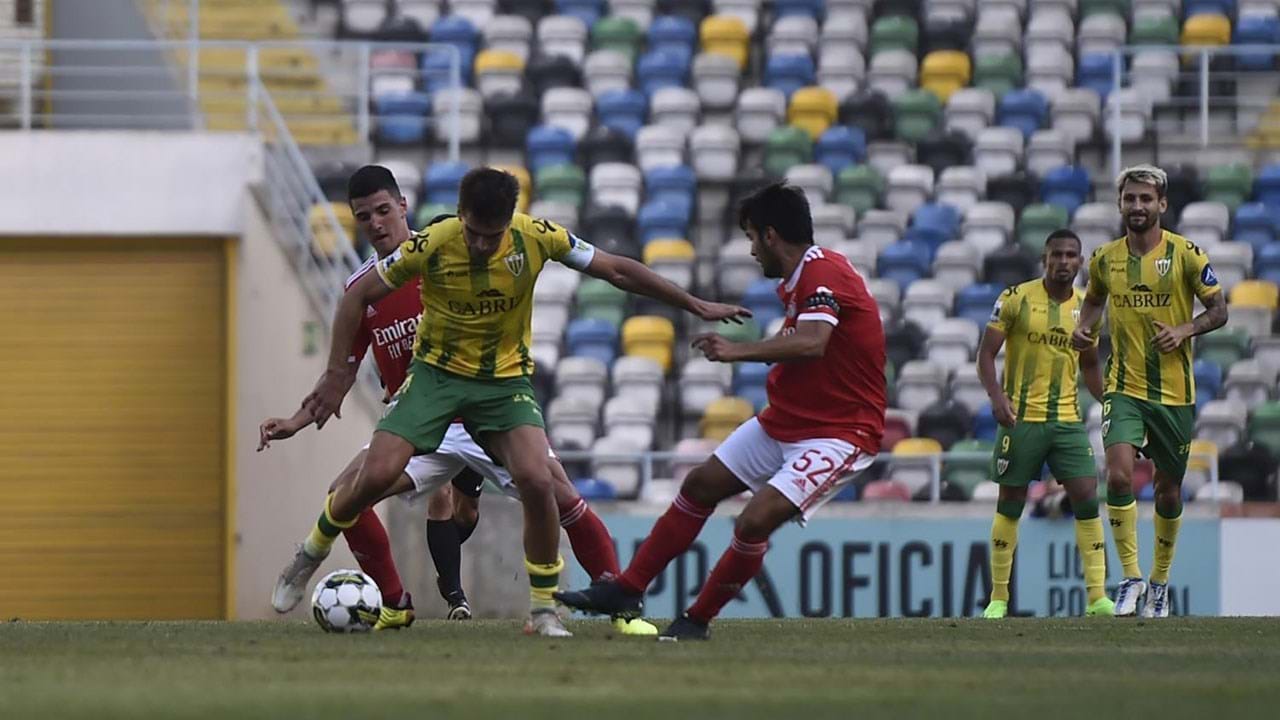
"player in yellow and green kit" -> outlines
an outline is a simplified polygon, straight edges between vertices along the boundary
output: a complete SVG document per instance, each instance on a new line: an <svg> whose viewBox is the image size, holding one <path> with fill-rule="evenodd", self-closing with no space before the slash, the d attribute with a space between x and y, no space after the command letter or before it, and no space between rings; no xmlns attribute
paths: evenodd
<svg viewBox="0 0 1280 720"><path fill-rule="evenodd" d="M1077 545L1082 558L1088 599L1086 615L1111 615L1113 607L1105 592L1105 537L1099 514L1097 494L1097 471L1093 451L1078 408L1078 372L1082 368L1087 388L1101 401L1104 383L1095 345L1078 352L1071 347L1071 333L1075 329L1084 294L1073 286L1082 264L1080 239L1072 231L1056 230L1047 237L1043 254L1044 276L1007 288L999 297L981 342L977 363L978 375L989 395L998 425L991 477L1001 486L991 532L992 593L983 617L997 619L1007 616L1011 573L1019 520L1025 504L1029 484L1040 477L1045 462L1068 493L1075 518ZM995 360L1000 348L1007 341L1003 385L996 379Z"/></svg>
<svg viewBox="0 0 1280 720"><path fill-rule="evenodd" d="M1189 240L1160 228L1160 216L1167 208L1165 171L1148 164L1125 169L1115 181L1127 235L1097 248L1090 261L1087 292L1073 341L1076 348L1090 347L1096 339L1091 329L1107 305L1112 350L1107 366L1102 432L1106 455L1108 516L1124 576L1117 590L1115 616L1135 616L1141 601L1143 617L1168 616L1168 583L1182 512L1181 485L1192 439L1195 395L1190 337L1217 329L1227 322L1227 305L1206 253ZM1155 544L1153 570L1148 584L1140 571L1136 530L1137 510L1131 480L1137 450L1155 462ZM1195 297L1204 305L1206 311L1192 318Z"/></svg>
<svg viewBox="0 0 1280 720"><path fill-rule="evenodd" d="M563 562L557 551L560 533L543 418L532 388L531 323L534 283L547 261L557 261L626 290L647 295L711 321L734 320L751 314L741 307L699 300L635 260L601 251L553 223L514 212L519 186L514 176L492 168L476 168L461 180L457 215L438 218L354 282L342 296L335 315L328 368L303 404L320 428L336 412L355 377L347 356L366 307L416 278L421 278L422 314L416 330L414 358L407 377L373 435L364 461L355 477L338 483L293 563L304 566L326 555L336 536L382 496L400 476L411 457L435 451L453 419L459 416L470 434L509 472L520 494L523 508L525 563L531 586L531 611L526 633L558 637L570 636L555 612L553 596Z"/></svg>

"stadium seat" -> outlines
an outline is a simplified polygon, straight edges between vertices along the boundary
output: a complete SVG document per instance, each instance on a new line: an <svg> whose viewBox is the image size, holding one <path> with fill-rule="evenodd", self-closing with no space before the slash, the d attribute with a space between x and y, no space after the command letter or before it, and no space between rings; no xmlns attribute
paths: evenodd
<svg viewBox="0 0 1280 720"><path fill-rule="evenodd" d="M593 278L585 278L579 285L575 294L576 316L580 319L602 319L616 327L620 326L625 313L627 294L606 281Z"/></svg>
<svg viewBox="0 0 1280 720"><path fill-rule="evenodd" d="M924 57L920 73L920 87L934 94L940 103L946 103L954 92L968 84L972 75L972 71L969 56L963 52L955 50L939 50L930 53Z"/></svg>
<svg viewBox="0 0 1280 720"><path fill-rule="evenodd" d="M1018 10L1006 6L987 9L979 15L974 27L972 43L972 53L977 58L1021 55L1023 34Z"/></svg>
<svg viewBox="0 0 1280 720"><path fill-rule="evenodd" d="M949 370L954 371L970 362L977 349L981 326L966 318L948 318L929 326L929 333L926 342L926 355L927 359Z"/></svg>
<svg viewBox="0 0 1280 720"><path fill-rule="evenodd" d="M429 41L436 44L451 45L457 49L461 56L464 78L469 78L479 39L479 35L473 22L459 14L440 17L432 26L429 32Z"/></svg>
<svg viewBox="0 0 1280 720"><path fill-rule="evenodd" d="M583 206L586 186L586 179L581 168L576 165L556 165L543 168L537 172L535 179L535 187L538 199L571 204L577 206Z"/></svg>
<svg viewBox="0 0 1280 720"><path fill-rule="evenodd" d="M920 52L924 54L941 51L966 51L972 34L973 20L967 8L944 5L931 5L924 18L921 28Z"/></svg>
<svg viewBox="0 0 1280 720"><path fill-rule="evenodd" d="M681 239L655 239L644 245L644 262L656 272L673 283L687 290L693 285L693 266L695 258L694 248L688 241Z"/></svg>
<svg viewBox="0 0 1280 720"><path fill-rule="evenodd" d="M918 412L942 399L946 388L947 372L945 368L926 360L910 360L901 365L896 380L897 395L895 406L911 411Z"/></svg>
<svg viewBox="0 0 1280 720"><path fill-rule="evenodd" d="M913 18L904 16L881 16L874 21L870 29L870 55L874 56L879 53L896 49L907 51L913 54L918 50L919 30L917 23Z"/></svg>
<svg viewBox="0 0 1280 720"><path fill-rule="evenodd" d="M654 358L628 355L618 358L614 363L611 374L615 397L629 397L633 403L646 406L654 413L659 409L663 392L664 372L660 364Z"/></svg>
<svg viewBox="0 0 1280 720"><path fill-rule="evenodd" d="M914 212L917 207L926 202L933 195L934 173L932 168L922 165L901 165L892 169L887 178L887 189L885 195L885 205L888 209L906 213Z"/></svg>
<svg viewBox="0 0 1280 720"><path fill-rule="evenodd" d="M684 164L686 139L684 133L678 128L650 124L640 128L636 135L636 157L638 166L646 172L654 168Z"/></svg>
<svg viewBox="0 0 1280 720"><path fill-rule="evenodd" d="M1003 286L988 282L970 285L957 291L955 303L955 316L968 319L980 328L984 328L990 316L994 304L1000 293L1004 290Z"/></svg>
<svg viewBox="0 0 1280 720"><path fill-rule="evenodd" d="M504 95L490 98L485 101L485 114L489 119L489 132L486 137L494 145L506 147L523 147L531 130L536 125L539 115L538 101L530 95L524 93L517 95Z"/></svg>
<svg viewBox="0 0 1280 720"><path fill-rule="evenodd" d="M869 165L862 164L845 167L836 177L835 188L835 198L836 202L852 207L860 214L877 207L884 189L884 182L880 175Z"/></svg>
<svg viewBox="0 0 1280 720"><path fill-rule="evenodd" d="M932 481L934 464L943 450L942 446L933 438L915 437L902 440L893 448L888 469L891 480L904 486L911 496L929 488Z"/></svg>
<svg viewBox="0 0 1280 720"><path fill-rule="evenodd" d="M814 163L794 165L787 169L784 176L787 182L804 193L811 208L824 205L831 193L833 181L830 172L825 166Z"/></svg>
<svg viewBox="0 0 1280 720"><path fill-rule="evenodd" d="M637 62L636 79L640 90L650 97L659 89L666 87L687 87L692 61L692 54L687 55L671 50L647 51Z"/></svg>
<svg viewBox="0 0 1280 720"><path fill-rule="evenodd" d="M973 416L974 420L974 438L994 442L997 430L997 423L995 419L991 408L990 403L985 403L975 411Z"/></svg>
<svg viewBox="0 0 1280 720"><path fill-rule="evenodd" d="M1280 286L1280 245L1273 241L1259 250L1255 256L1255 266L1254 271L1257 278Z"/></svg>
<svg viewBox="0 0 1280 720"><path fill-rule="evenodd" d="M779 91L787 98L801 88L811 86L816 82L816 69L812 58L807 54L785 53L773 53L768 56L764 70L764 86Z"/></svg>
<svg viewBox="0 0 1280 720"><path fill-rule="evenodd" d="M930 248L921 241L899 241L889 245L882 250L877 260L877 274L881 277L896 282L900 288L906 288L929 273Z"/></svg>
<svg viewBox="0 0 1280 720"><path fill-rule="evenodd" d="M828 45L825 40L819 52L816 74L817 83L833 92L838 101L842 101L853 94L865 82L866 72L866 63L860 51L854 46Z"/></svg>
<svg viewBox="0 0 1280 720"><path fill-rule="evenodd" d="M962 213L966 213L983 199L986 193L986 176L974 166L959 164L953 164L940 171L935 190L935 201L953 206Z"/></svg>
<svg viewBox="0 0 1280 720"><path fill-rule="evenodd" d="M470 168L464 163L449 163L434 163L428 167L423 184L425 202L456 206L460 184L463 177Z"/></svg>
<svg viewBox="0 0 1280 720"><path fill-rule="evenodd" d="M1222 368L1227 368L1242 359L1250 356L1250 337L1247 331L1241 328L1226 327L1214 332L1203 335L1196 338L1196 358L1210 361Z"/></svg>
<svg viewBox="0 0 1280 720"><path fill-rule="evenodd" d="M907 214L896 210L890 210L873 209L865 212L858 223L858 231L860 239L870 242L882 250L889 245L901 239L906 226ZM926 247L925 251L931 250Z"/></svg>
<svg viewBox="0 0 1280 720"><path fill-rule="evenodd" d="M565 341L566 347L570 355L598 359L607 367L617 355L618 327L607 319L580 317L571 322L566 330Z"/></svg>
<svg viewBox="0 0 1280 720"><path fill-rule="evenodd" d="M741 84L740 71L735 61L726 56L705 52L695 56L692 68L692 85L699 97L704 110L719 112L731 110L738 99Z"/></svg>
<svg viewBox="0 0 1280 720"><path fill-rule="evenodd" d="M576 143L571 133L563 128L546 125L541 125L530 130L526 142L526 153L527 165L535 176L542 168L557 165L566 165L574 163Z"/></svg>
<svg viewBox="0 0 1280 720"><path fill-rule="evenodd" d="M600 124L618 130L634 140L640 128L644 125L648 112L648 100L644 94L635 90L610 90L603 93L596 99L596 119Z"/></svg>
<svg viewBox="0 0 1280 720"><path fill-rule="evenodd" d="M1231 446L1244 436L1247 419L1247 409L1235 401L1223 400L1216 400L1205 403L1198 416L1195 425L1197 438L1213 441L1219 448Z"/></svg>
<svg viewBox="0 0 1280 720"><path fill-rule="evenodd" d="M730 127L719 125L702 125L695 129L689 138L690 151L693 167L699 179L713 181L729 181L735 177L741 145L737 132Z"/></svg>
<svg viewBox="0 0 1280 720"><path fill-rule="evenodd" d="M1254 407L1248 428L1249 439L1266 447L1275 457L1280 457L1280 402L1271 401L1262 403Z"/></svg>
<svg viewBox="0 0 1280 720"><path fill-rule="evenodd" d="M846 98L840 104L838 115L840 124L856 127L863 131L868 141L886 139L892 136L893 132L892 108L886 95L873 89L861 89Z"/></svg>
<svg viewBox="0 0 1280 720"><path fill-rule="evenodd" d="M1210 166L1204 188L1204 201L1217 202L1226 205L1229 211L1233 211L1252 195L1253 173L1249 166L1239 163Z"/></svg>
<svg viewBox="0 0 1280 720"><path fill-rule="evenodd" d="M650 52L665 52L692 57L697 39L697 31L695 25L687 18L672 16L655 17L647 29L647 47Z"/></svg>
<svg viewBox="0 0 1280 720"><path fill-rule="evenodd" d="M584 83L587 90L592 96L597 98L609 91L624 91L630 88L632 80L632 63L625 55L613 50L596 50L586 56L583 66Z"/></svg>
<svg viewBox="0 0 1280 720"><path fill-rule="evenodd" d="M801 56L812 56L819 40L819 28L815 18L805 16L794 15L776 18L765 39L765 47L767 54L771 56L780 54Z"/></svg>
<svg viewBox="0 0 1280 720"><path fill-rule="evenodd" d="M908 90L893 100L896 138L913 143L920 141L940 124L942 113L942 106L938 96L932 92L924 90Z"/></svg>
<svg viewBox="0 0 1280 720"><path fill-rule="evenodd" d="M766 385L767 378L770 368L769 364L752 362L736 363L734 367L733 394L749 401L758 414L767 404L768 400Z"/></svg>
<svg viewBox="0 0 1280 720"><path fill-rule="evenodd" d="M633 62L638 55L643 39L641 28L635 19L615 14L604 16L591 26L590 39L592 48L598 50L612 50L623 54Z"/></svg>
<svg viewBox="0 0 1280 720"><path fill-rule="evenodd" d="M686 417L700 418L710 403L723 396L730 386L732 368L726 365L712 362L699 357L686 361L681 370L679 381L682 414Z"/></svg>
<svg viewBox="0 0 1280 720"><path fill-rule="evenodd" d="M960 88L951 94L947 102L945 112L945 126L948 131L959 131L971 140L975 140L981 130L992 124L995 114L995 96L991 90L982 88Z"/></svg>
<svg viewBox="0 0 1280 720"><path fill-rule="evenodd" d="M1197 359L1193 365L1193 374L1196 391L1196 403L1197 409L1201 408L1205 402L1220 398L1222 391L1223 371L1217 364L1210 360L1204 359Z"/></svg>
<svg viewBox="0 0 1280 720"><path fill-rule="evenodd" d="M643 184L642 176L638 167L624 162L603 162L591 168L590 183L591 200L597 206L616 206L625 209L628 214L635 215L639 209Z"/></svg>
<svg viewBox="0 0 1280 720"><path fill-rule="evenodd" d="M407 145L420 143L425 139L428 122L426 117L430 108L430 98L426 93L402 92L394 94L383 94L375 97L373 111L376 123L375 132L375 139L378 143L388 145Z"/></svg>
<svg viewBox="0 0 1280 720"><path fill-rule="evenodd" d="M602 406L605 398L605 385L607 381L607 364L599 358L588 356L563 357L555 368L555 383L558 398L582 400L592 411L591 423L595 423L595 415Z"/></svg>
<svg viewBox="0 0 1280 720"><path fill-rule="evenodd" d="M1229 293L1235 285L1246 279L1253 265L1252 255L1253 251L1252 246L1243 243L1229 242L1223 242L1211 247L1209 252L1222 289Z"/></svg>
<svg viewBox="0 0 1280 720"><path fill-rule="evenodd" d="M1016 215L1021 215L1023 211L1035 198L1038 182L1034 176L1026 172L1019 171L993 177L989 176L987 187L987 194L989 200L1006 204L1013 210Z"/></svg>
<svg viewBox="0 0 1280 720"><path fill-rule="evenodd" d="M646 400L626 395L615 395L606 401L603 410L603 423L606 437L624 437L632 441L643 450L650 450L654 444L657 407Z"/></svg>
<svg viewBox="0 0 1280 720"><path fill-rule="evenodd" d="M1051 125L1053 129L1063 133L1074 144L1086 142L1093 138L1101 111L1101 102L1097 91L1084 87L1071 87L1060 92L1051 99Z"/></svg>
<svg viewBox="0 0 1280 720"><path fill-rule="evenodd" d="M642 247L650 241L658 238L679 237L687 237L691 219L692 205L688 202L669 197L648 201L641 207L637 217L637 229Z"/></svg>
<svg viewBox="0 0 1280 720"><path fill-rule="evenodd" d="M836 125L825 130L818 138L814 150L815 161L827 167L835 177L844 169L864 160L866 155L866 142L865 133L859 128Z"/></svg>
<svg viewBox="0 0 1280 720"><path fill-rule="evenodd" d="M987 282L1006 287L1020 283L1037 276L1038 254L1032 254L1020 244L1002 246L991 252L984 257L983 277Z"/></svg>
<svg viewBox="0 0 1280 720"><path fill-rule="evenodd" d="M947 400L930 405L921 411L917 424L917 435L935 440L945 449L949 449L959 441L970 434L972 423L971 414L965 406L952 400Z"/></svg>
<svg viewBox="0 0 1280 720"><path fill-rule="evenodd" d="M988 180L1015 172L1021 163L1024 149L1024 136L1018 128L1002 127L987 127L978 132L974 147L974 165L983 171Z"/></svg>
<svg viewBox="0 0 1280 720"><path fill-rule="evenodd" d="M960 489L966 497L972 497L973 488L989 479L991 470L991 455L994 447L992 442L976 439L963 439L952 445L943 466L943 481L951 487Z"/></svg>
<svg viewBox="0 0 1280 720"><path fill-rule="evenodd" d="M780 125L786 113L786 99L781 91L770 88L747 88L738 98L735 110L735 126L745 144L763 144Z"/></svg>
<svg viewBox="0 0 1280 720"><path fill-rule="evenodd" d="M1274 477L1277 467L1276 455L1263 445L1245 438L1232 446L1222 449L1219 456L1220 487L1229 488L1234 502L1246 501L1255 502L1273 502L1277 499Z"/></svg>
<svg viewBox="0 0 1280 720"><path fill-rule="evenodd" d="M1271 45L1280 44L1280 17L1275 6L1268 3L1261 7L1241 8L1237 23L1235 27L1233 44L1238 45ZM1245 71L1269 71L1275 68L1275 53L1263 50L1242 53L1236 56L1237 69Z"/></svg>
<svg viewBox="0 0 1280 720"><path fill-rule="evenodd" d="M754 409L750 402L744 399L736 397L721 397L708 404L700 422L700 431L703 438L723 441L740 425L754 416Z"/></svg>
<svg viewBox="0 0 1280 720"><path fill-rule="evenodd" d="M1264 280L1244 280L1237 283L1230 289L1229 326L1242 328L1253 338L1263 337L1270 334L1270 330L1277 307L1280 303L1280 291L1275 284Z"/></svg>
<svg viewBox="0 0 1280 720"><path fill-rule="evenodd" d="M977 88L989 91L997 101L1006 93L1023 85L1023 66L1018 54L1012 54L980 55L975 56L973 86Z"/></svg>
<svg viewBox="0 0 1280 720"><path fill-rule="evenodd" d="M560 450L585 450L590 448L596 437L600 404L593 404L591 398L567 394L563 391L547 405L548 438L553 448Z"/></svg>
<svg viewBox="0 0 1280 720"><path fill-rule="evenodd" d="M650 99L650 123L678 130L686 137L697 127L701 110L700 97L692 90L687 88L667 87L655 91Z"/></svg>
<svg viewBox="0 0 1280 720"><path fill-rule="evenodd" d="M1235 210L1232 236L1234 241L1245 243L1253 247L1256 255L1270 243L1274 242L1276 238L1276 231L1275 218L1263 202L1248 202L1241 205Z"/></svg>
<svg viewBox="0 0 1280 720"><path fill-rule="evenodd" d="M484 42L486 48L491 51L505 52L514 54L520 58L522 63L528 59L533 38L533 25L529 19L519 15L506 14L496 16L483 28Z"/></svg>
<svg viewBox="0 0 1280 720"><path fill-rule="evenodd" d="M931 167L936 176L948 168L969 164L972 153L972 143L963 133L956 131L944 131L936 127L916 142L916 162Z"/></svg>
<svg viewBox="0 0 1280 720"><path fill-rule="evenodd" d="M1275 393L1276 369L1255 359L1240 360L1229 368L1224 384L1223 395L1226 400L1239 402L1248 407L1255 407L1270 400Z"/></svg>
<svg viewBox="0 0 1280 720"><path fill-rule="evenodd" d="M1231 26L1230 21L1225 15L1204 13L1189 16L1184 23L1181 35L1181 44L1186 45L1209 46L1228 45L1231 41Z"/></svg>
<svg viewBox="0 0 1280 720"><path fill-rule="evenodd" d="M1002 126L1016 128L1022 132L1024 139L1030 137L1033 132L1043 127L1048 116L1048 104L1044 95L1034 89L1011 90L1002 95L998 103L997 112L997 122Z"/></svg>
<svg viewBox="0 0 1280 720"><path fill-rule="evenodd" d="M498 94L515 94L521 92L523 81L524 61L522 57L514 53L497 50L484 50L475 57L474 70L476 87L486 100Z"/></svg>
<svg viewBox="0 0 1280 720"><path fill-rule="evenodd" d="M639 260L641 256L641 248L635 237L635 218L623 208L611 206L589 206L582 215L583 236L592 238L593 244L610 252Z"/></svg>
<svg viewBox="0 0 1280 720"><path fill-rule="evenodd" d="M906 50L890 49L873 55L868 70L868 88L881 92L891 99L917 86L918 62L915 55Z"/></svg>
<svg viewBox="0 0 1280 720"><path fill-rule="evenodd" d="M911 490L902 483L895 480L872 480L862 489L861 500L868 502L909 502L911 498Z"/></svg>
<svg viewBox="0 0 1280 720"><path fill-rule="evenodd" d="M1104 53L1093 53L1091 54L1081 54L1078 59L1076 83L1078 87L1089 89L1095 92L1102 101L1106 101L1114 87L1114 69L1115 55ZM1124 57L1120 58L1122 75L1126 70Z"/></svg>
<svg viewBox="0 0 1280 720"><path fill-rule="evenodd" d="M768 136L765 147L763 165L766 172L775 176L783 176L791 166L811 162L813 152L813 144L809 133L797 127L791 126L783 126L775 129Z"/></svg>
<svg viewBox="0 0 1280 720"><path fill-rule="evenodd" d="M788 123L808 132L812 140L816 140L836 121L838 108L836 96L829 90L820 86L798 88L791 96L788 112Z"/></svg>
<svg viewBox="0 0 1280 720"><path fill-rule="evenodd" d="M674 327L670 320L662 317L650 316L634 316L627 319L622 328L622 345L624 354L650 358L657 361L665 371L670 369L672 361L672 346L675 335Z"/></svg>
<svg viewBox="0 0 1280 720"><path fill-rule="evenodd" d="M1068 223L1068 210L1061 206L1044 204L1033 204L1025 208L1020 219L1018 232L1020 243L1028 253L1037 256L1042 252L1048 234L1058 229L1066 227Z"/></svg>
<svg viewBox="0 0 1280 720"><path fill-rule="evenodd" d="M582 18L572 15L552 15L541 18L537 24L538 49L542 55L567 58L576 66L581 66L586 55L588 36L588 27Z"/></svg>
<svg viewBox="0 0 1280 720"><path fill-rule="evenodd" d="M734 59L739 70L745 68L749 54L749 33L746 25L740 18L729 15L713 15L703 20L700 27L700 36L702 51L721 55Z"/></svg>
<svg viewBox="0 0 1280 720"><path fill-rule="evenodd" d="M606 483L613 488L617 497L635 497L640 491L641 470L638 455L646 449L640 442L643 438L637 438L629 434L609 435L599 438L592 444L592 474L600 481ZM635 460L626 460L616 459L629 455L636 456Z"/></svg>
<svg viewBox="0 0 1280 720"><path fill-rule="evenodd" d="M813 219L814 237L816 243L838 249L844 252L848 249L846 241L853 231L856 212L853 208L835 203L830 203L817 206L811 206L810 213ZM861 243L869 253L870 263L863 265L869 267L874 265L874 257L878 250L869 243ZM866 258L865 254L859 258ZM850 256L851 262L855 258Z"/></svg>
<svg viewBox="0 0 1280 720"><path fill-rule="evenodd" d="M696 26L706 17L712 13L712 5L710 0L656 0L655 10L659 16L673 16L685 19L692 23Z"/></svg>

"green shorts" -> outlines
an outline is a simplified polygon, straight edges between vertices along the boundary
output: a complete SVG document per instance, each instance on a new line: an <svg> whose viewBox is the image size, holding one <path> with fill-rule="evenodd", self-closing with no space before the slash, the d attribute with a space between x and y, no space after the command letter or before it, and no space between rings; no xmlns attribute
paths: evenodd
<svg viewBox="0 0 1280 720"><path fill-rule="evenodd" d="M998 484L1023 487L1040 478L1043 466L1048 463L1052 475L1060 481L1081 478L1097 478L1097 471L1093 450L1083 423L1045 422L1030 422L1020 421L1012 428L998 427L992 462L992 477Z"/></svg>
<svg viewBox="0 0 1280 720"><path fill-rule="evenodd" d="M1179 483L1185 474L1194 427L1194 405L1166 405L1136 398L1119 393L1109 393L1104 397L1102 431L1104 447L1122 443L1132 445L1152 460L1158 469Z"/></svg>
<svg viewBox="0 0 1280 720"><path fill-rule="evenodd" d="M400 436L412 444L419 455L436 451L442 441L449 426L459 416L473 438L489 432L502 432L524 425L545 426L529 377L477 379L456 375L414 359L406 379L376 429Z"/></svg>

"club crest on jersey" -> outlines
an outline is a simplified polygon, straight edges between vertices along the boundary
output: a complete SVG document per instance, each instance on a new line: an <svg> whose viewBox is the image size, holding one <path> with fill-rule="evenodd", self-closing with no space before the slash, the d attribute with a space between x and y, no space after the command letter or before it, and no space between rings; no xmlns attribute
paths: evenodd
<svg viewBox="0 0 1280 720"><path fill-rule="evenodd" d="M997 460L997 473L1002 476L1007 470L1010 462L1006 459L1001 458Z"/></svg>
<svg viewBox="0 0 1280 720"><path fill-rule="evenodd" d="M1171 258L1159 258L1154 263L1157 273L1162 277L1166 275L1171 268L1172 261Z"/></svg>
<svg viewBox="0 0 1280 720"><path fill-rule="evenodd" d="M1107 419L1102 422L1101 427L1101 434L1105 437L1108 433L1111 422L1111 419Z"/></svg>
<svg viewBox="0 0 1280 720"><path fill-rule="evenodd" d="M786 311L786 318L794 320L797 314L796 302L792 301L787 304Z"/></svg>
<svg viewBox="0 0 1280 720"><path fill-rule="evenodd" d="M1073 320L1078 323L1080 314L1080 310L1078 307L1072 309L1071 313Z"/></svg>
<svg viewBox="0 0 1280 720"><path fill-rule="evenodd" d="M506 266L513 276L519 276L522 272L525 266L525 254L522 252L507 255L504 260Z"/></svg>
<svg viewBox="0 0 1280 720"><path fill-rule="evenodd" d="M372 317L376 316L377 312L373 305L366 306L366 317Z"/></svg>

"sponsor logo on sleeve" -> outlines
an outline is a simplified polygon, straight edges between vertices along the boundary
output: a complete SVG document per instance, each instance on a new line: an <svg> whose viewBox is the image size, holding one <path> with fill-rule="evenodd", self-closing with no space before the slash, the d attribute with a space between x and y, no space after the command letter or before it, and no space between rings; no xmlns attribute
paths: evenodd
<svg viewBox="0 0 1280 720"><path fill-rule="evenodd" d="M379 261L380 266L383 273L391 269L394 264L402 259L402 251L398 247L395 251L386 257Z"/></svg>
<svg viewBox="0 0 1280 720"><path fill-rule="evenodd" d="M999 321L999 317L1002 307L1002 301L998 299L994 304L992 312L989 321L994 323Z"/></svg>
<svg viewBox="0 0 1280 720"><path fill-rule="evenodd" d="M1206 263L1201 273L1201 281L1204 286L1217 286L1219 281L1211 265Z"/></svg>

